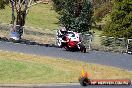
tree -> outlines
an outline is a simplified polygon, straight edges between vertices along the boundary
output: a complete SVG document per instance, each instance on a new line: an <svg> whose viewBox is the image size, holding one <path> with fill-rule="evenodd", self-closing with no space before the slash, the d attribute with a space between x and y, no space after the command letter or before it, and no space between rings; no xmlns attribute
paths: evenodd
<svg viewBox="0 0 132 88"><path fill-rule="evenodd" d="M132 0L115 0L113 1L114 5L111 15L111 21L107 23L106 27L104 29L103 35L117 37L132 38Z"/></svg>
<svg viewBox="0 0 132 88"><path fill-rule="evenodd" d="M93 0L94 8L94 17L96 21L101 21L103 17L104 17L111 12L112 8L112 6L113 6L111 1L113 0Z"/></svg>
<svg viewBox="0 0 132 88"><path fill-rule="evenodd" d="M91 28L92 23L92 19L93 11L92 2L91 2L88 0L53 0L55 10L60 14L60 18L59 19L60 23L64 25L68 30L71 30L79 32L85 32L90 30Z"/></svg>
<svg viewBox="0 0 132 88"><path fill-rule="evenodd" d="M25 24L25 20L28 13L30 7L39 3L43 2L43 0L1 0L0 3L0 8L3 9L4 9L5 5L9 5L11 7L12 13L11 12L12 18L12 22L11 20L12 27L12 31L11 29L12 32L16 32L18 35L20 39L23 33L23 27Z"/></svg>
<svg viewBox="0 0 132 88"><path fill-rule="evenodd" d="M53 2L53 6L55 11L59 13L64 9L65 1L66 0L52 0Z"/></svg>
<svg viewBox="0 0 132 88"><path fill-rule="evenodd" d="M8 2L7 0L0 0L0 9L4 9L5 8L5 4L9 3Z"/></svg>

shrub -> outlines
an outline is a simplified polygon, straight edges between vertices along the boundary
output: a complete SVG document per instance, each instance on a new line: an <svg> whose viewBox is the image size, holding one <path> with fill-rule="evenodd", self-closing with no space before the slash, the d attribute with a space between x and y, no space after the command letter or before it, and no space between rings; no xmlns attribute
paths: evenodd
<svg viewBox="0 0 132 88"><path fill-rule="evenodd" d="M127 38L132 38L132 11L131 13L132 9L132 5L131 7L132 0L114 0L114 5L111 15L111 21L107 23L107 24L104 29L103 34L103 35L117 37L123 38L121 37L126 38L129 39Z"/></svg>
<svg viewBox="0 0 132 88"><path fill-rule="evenodd" d="M93 8L92 3L88 0L82 0L84 1L80 0L53 0L54 4L54 7L56 11L60 14L59 20L61 24L62 24L69 30L80 32L85 32L90 30L91 28L92 22Z"/></svg>

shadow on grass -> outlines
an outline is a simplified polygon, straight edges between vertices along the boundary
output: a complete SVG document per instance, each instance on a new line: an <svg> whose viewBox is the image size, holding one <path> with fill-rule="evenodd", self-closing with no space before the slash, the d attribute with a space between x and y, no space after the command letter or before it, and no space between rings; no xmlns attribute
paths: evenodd
<svg viewBox="0 0 132 88"><path fill-rule="evenodd" d="M54 34L48 33L36 32L37 31L28 30L23 31L26 33L24 34L30 35L34 35L45 36L45 35L50 37L54 37Z"/></svg>
<svg viewBox="0 0 132 88"><path fill-rule="evenodd" d="M54 44L44 44L32 41L24 39L16 40L15 40L11 38L9 39L5 37L0 37L0 41L4 42L8 42L17 43L29 45L35 45L49 47L58 47Z"/></svg>
<svg viewBox="0 0 132 88"><path fill-rule="evenodd" d="M31 30L26 30L29 28L25 28L24 31L25 34L30 35L34 35L45 36L45 35L50 37L54 37L54 34L48 33L44 33ZM0 31L6 32L10 30L10 26L8 25L0 24Z"/></svg>

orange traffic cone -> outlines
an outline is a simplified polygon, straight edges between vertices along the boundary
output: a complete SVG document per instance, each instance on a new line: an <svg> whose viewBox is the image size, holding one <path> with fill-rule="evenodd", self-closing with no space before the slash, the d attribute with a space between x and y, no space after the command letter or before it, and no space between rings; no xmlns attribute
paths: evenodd
<svg viewBox="0 0 132 88"><path fill-rule="evenodd" d="M82 68L82 77L88 77L88 75L89 77L88 72L85 72L83 66Z"/></svg>

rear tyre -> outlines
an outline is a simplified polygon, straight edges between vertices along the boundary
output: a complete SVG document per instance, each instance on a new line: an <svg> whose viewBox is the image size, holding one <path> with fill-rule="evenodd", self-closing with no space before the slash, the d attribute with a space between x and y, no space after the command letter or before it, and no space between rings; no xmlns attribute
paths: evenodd
<svg viewBox="0 0 132 88"><path fill-rule="evenodd" d="M86 48L83 44L79 44L80 48L80 51L84 53L86 53Z"/></svg>

